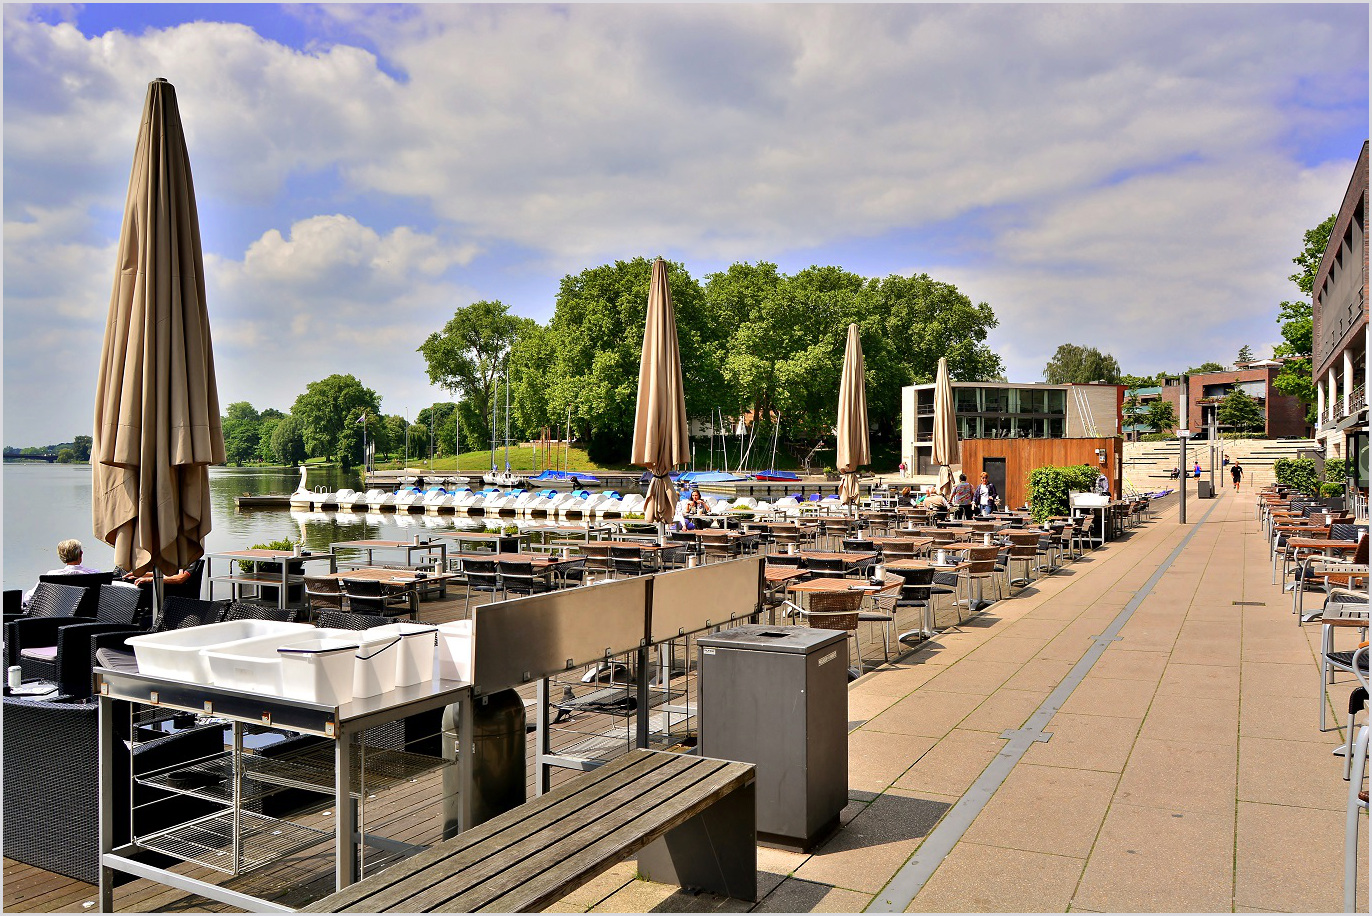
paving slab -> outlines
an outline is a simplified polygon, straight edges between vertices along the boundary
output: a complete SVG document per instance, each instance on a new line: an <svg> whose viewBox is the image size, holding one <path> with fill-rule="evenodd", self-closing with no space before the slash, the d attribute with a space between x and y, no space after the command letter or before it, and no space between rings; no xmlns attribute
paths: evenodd
<svg viewBox="0 0 1372 916"><path fill-rule="evenodd" d="M950 854L908 908L906 912L1065 912L1085 866L1083 859L962 842Z"/></svg>

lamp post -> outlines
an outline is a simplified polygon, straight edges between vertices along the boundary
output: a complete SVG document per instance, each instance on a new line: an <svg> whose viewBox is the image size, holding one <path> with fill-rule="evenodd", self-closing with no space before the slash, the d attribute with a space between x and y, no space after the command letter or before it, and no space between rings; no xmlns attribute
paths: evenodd
<svg viewBox="0 0 1372 916"><path fill-rule="evenodd" d="M1177 434L1179 442L1179 524L1187 524L1186 509L1186 482L1188 477L1186 452L1187 442L1192 432L1188 429L1178 429Z"/></svg>

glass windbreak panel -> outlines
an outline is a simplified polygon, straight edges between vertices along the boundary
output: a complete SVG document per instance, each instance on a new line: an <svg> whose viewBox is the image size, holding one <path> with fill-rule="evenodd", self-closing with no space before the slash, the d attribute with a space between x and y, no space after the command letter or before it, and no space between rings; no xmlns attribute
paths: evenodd
<svg viewBox="0 0 1372 916"><path fill-rule="evenodd" d="M997 413L1006 411L1006 393L1004 389L994 388L988 388L982 390L983 398L983 411L989 413L993 412Z"/></svg>
<svg viewBox="0 0 1372 916"><path fill-rule="evenodd" d="M972 388L959 388L954 390L957 413L975 413L981 411L980 398L979 399L980 389Z"/></svg>
<svg viewBox="0 0 1372 916"><path fill-rule="evenodd" d="M1065 415L1067 392L1065 390L1057 389L1045 391L1047 408L1046 412L1052 414L1061 415Z"/></svg>

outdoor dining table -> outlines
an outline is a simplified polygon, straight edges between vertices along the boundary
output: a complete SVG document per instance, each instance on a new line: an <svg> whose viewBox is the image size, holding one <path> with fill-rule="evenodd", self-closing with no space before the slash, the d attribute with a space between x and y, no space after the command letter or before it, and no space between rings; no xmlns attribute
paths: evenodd
<svg viewBox="0 0 1372 916"><path fill-rule="evenodd" d="M893 536L876 536L867 539L881 547L904 547L914 551L929 547L934 543L933 538L929 537L905 537L891 535Z"/></svg>
<svg viewBox="0 0 1372 916"><path fill-rule="evenodd" d="M439 569L446 569L447 551L448 547L447 542L441 539L420 542L412 541L377 539L368 539L334 542L330 548L335 557L340 549L347 550L366 550L366 566L374 565L374 552L384 550L403 551L405 555L405 565L412 565L414 552L423 551L431 556L435 550L439 553Z"/></svg>
<svg viewBox="0 0 1372 916"><path fill-rule="evenodd" d="M205 575L209 582L207 595L212 601L215 581L229 583L233 597L238 598L240 586L260 587L278 587L277 601L278 607L283 609L287 607L289 585L303 581L302 575L290 573L291 565L328 560L331 573L337 569L336 556L331 552L296 553L292 551L254 548L207 554ZM245 563L276 563L279 567L279 582L276 573L265 573L258 575L242 571ZM217 576L212 573L213 559L226 559L230 561L228 574ZM238 573L233 572L235 563L238 567Z"/></svg>
<svg viewBox="0 0 1372 916"><path fill-rule="evenodd" d="M393 593L405 595L416 620L418 619L418 604L420 587L425 584L438 583L440 591L440 597L445 599L447 581L457 577L453 574L444 572L426 572L421 575L414 571L382 567L363 567L334 572L322 578L331 578L339 581L348 580L366 580L379 581L388 586Z"/></svg>

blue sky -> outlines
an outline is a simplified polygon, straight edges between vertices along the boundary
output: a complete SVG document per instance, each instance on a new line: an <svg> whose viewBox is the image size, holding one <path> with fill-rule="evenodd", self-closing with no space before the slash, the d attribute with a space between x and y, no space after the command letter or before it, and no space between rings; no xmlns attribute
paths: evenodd
<svg viewBox="0 0 1372 916"><path fill-rule="evenodd" d="M445 394L429 385L416 346L461 304L497 298L528 317L547 320L562 276L620 257L667 255L699 277L739 260L773 260L789 273L819 262L873 276L926 272L993 306L1002 324L990 337L1014 380L1033 381L1060 342L1099 346L1137 373L1229 360L1245 344L1264 354L1279 338L1274 320L1303 232L1337 208L1368 127L1368 14L1365 5L785 5L711 4L322 6L131 4L4 6L4 444L40 444L87 432L123 202L146 82L164 76L177 86L197 188L221 398L286 409L307 382L351 371L381 394L386 411L414 412Z"/></svg>

